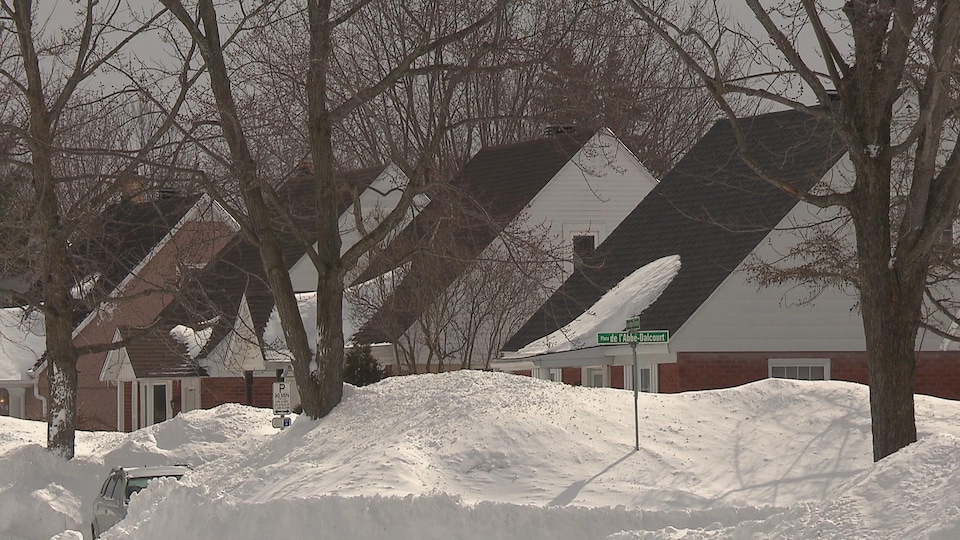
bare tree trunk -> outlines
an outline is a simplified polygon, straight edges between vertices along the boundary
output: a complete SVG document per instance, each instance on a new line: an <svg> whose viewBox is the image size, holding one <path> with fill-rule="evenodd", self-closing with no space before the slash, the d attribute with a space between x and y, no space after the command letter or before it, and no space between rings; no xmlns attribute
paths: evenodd
<svg viewBox="0 0 960 540"><path fill-rule="evenodd" d="M39 221L43 247L43 308L46 336L46 349L50 378L50 406L48 412L48 449L70 460L74 455L74 438L76 427L77 355L72 336L73 326L73 313L70 296L71 280L68 263L67 241L60 223L59 204L52 175L50 156L46 148L49 144L36 144L33 154L33 178L38 200L36 210ZM31 129L35 140L49 141L49 137L43 137L50 132L41 115L35 112L32 116L38 119Z"/></svg>
<svg viewBox="0 0 960 540"><path fill-rule="evenodd" d="M340 263L341 241L339 227L339 210L332 143L332 121L328 105L327 84L328 67L332 51L331 45L330 0L308 1L308 13L310 36L310 62L307 80L309 141L317 176L318 239L317 252L318 258L317 311L318 330L315 371L301 383L301 376L297 379L305 412L314 418L326 416L342 399L344 349L342 310L343 292L343 273Z"/></svg>
<svg viewBox="0 0 960 540"><path fill-rule="evenodd" d="M857 230L857 252L860 281L860 295L868 361L874 460L877 461L916 441L917 435L914 410L915 342L921 320L920 311L925 284L924 279L926 269L916 267L922 263L906 263L890 257L890 222L888 212L856 211L856 208L877 208L883 201L868 201L872 197L876 199L889 198L889 188L882 188L873 193L858 194L858 199L851 208ZM858 180L872 174L883 173L868 165L858 172ZM876 179L872 184L882 186L889 183ZM896 310L889 306L900 306Z"/></svg>
<svg viewBox="0 0 960 540"><path fill-rule="evenodd" d="M17 1L14 16L27 83L26 95L30 111L30 138L26 141L31 151L32 179L36 205L35 209L42 246L43 303L42 308L45 320L47 357L50 368L51 401L48 413L48 449L68 459L74 457L74 436L76 427L77 355L72 339L73 313L69 294L71 283L68 261L67 236L61 221L57 187L53 177L51 119L45 97L39 62L32 36L32 4L26 0Z"/></svg>

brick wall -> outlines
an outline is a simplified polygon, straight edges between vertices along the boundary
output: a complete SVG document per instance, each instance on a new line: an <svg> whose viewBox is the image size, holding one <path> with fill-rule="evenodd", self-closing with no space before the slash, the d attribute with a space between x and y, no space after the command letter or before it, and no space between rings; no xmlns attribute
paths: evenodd
<svg viewBox="0 0 960 540"><path fill-rule="evenodd" d="M201 407L207 409L226 403L232 403L247 404L246 382L243 377L210 377L201 379ZM272 384L276 379L272 377L253 377L253 401L252 406L259 407L272 407Z"/></svg>
<svg viewBox="0 0 960 540"><path fill-rule="evenodd" d="M622 389L625 388L624 379L624 366L612 366L610 372L610 387L614 388L618 388Z"/></svg>
<svg viewBox="0 0 960 540"><path fill-rule="evenodd" d="M768 359L773 358L830 358L830 379L866 384L869 380L866 352L741 352L725 353L678 353L678 363L659 365L659 392L669 393L733 387L766 378L768 374ZM954 351L946 352L920 352L915 375L915 393L960 400L960 352Z"/></svg>

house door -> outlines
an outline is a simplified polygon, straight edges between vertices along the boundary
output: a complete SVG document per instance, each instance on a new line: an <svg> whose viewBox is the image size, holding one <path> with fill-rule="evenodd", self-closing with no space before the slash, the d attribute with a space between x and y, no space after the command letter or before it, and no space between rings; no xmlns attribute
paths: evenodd
<svg viewBox="0 0 960 540"><path fill-rule="evenodd" d="M158 380L139 383L139 409L140 427L152 425L166 420L172 417L172 406L171 402L172 390L172 382L168 381Z"/></svg>

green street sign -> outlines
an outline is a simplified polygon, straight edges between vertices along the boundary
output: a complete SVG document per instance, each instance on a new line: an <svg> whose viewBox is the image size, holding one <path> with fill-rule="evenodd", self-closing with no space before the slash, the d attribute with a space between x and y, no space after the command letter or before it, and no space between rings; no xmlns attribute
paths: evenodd
<svg viewBox="0 0 960 540"><path fill-rule="evenodd" d="M601 333L597 335L598 344L648 343L669 343L669 332L666 330L651 330L649 331L617 332Z"/></svg>
<svg viewBox="0 0 960 540"><path fill-rule="evenodd" d="M627 331L635 331L640 329L640 318L638 317L627 318L626 321L625 327Z"/></svg>

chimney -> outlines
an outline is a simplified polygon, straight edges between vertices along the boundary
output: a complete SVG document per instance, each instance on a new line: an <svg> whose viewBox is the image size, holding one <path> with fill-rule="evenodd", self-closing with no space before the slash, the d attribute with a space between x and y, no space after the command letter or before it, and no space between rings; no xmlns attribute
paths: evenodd
<svg viewBox="0 0 960 540"><path fill-rule="evenodd" d="M138 175L119 180L120 184L121 198L123 202L141 203L146 201L146 187L143 177Z"/></svg>
<svg viewBox="0 0 960 540"><path fill-rule="evenodd" d="M312 158L306 157L300 161L296 168L296 173L300 175L310 175L314 173L314 168Z"/></svg>

